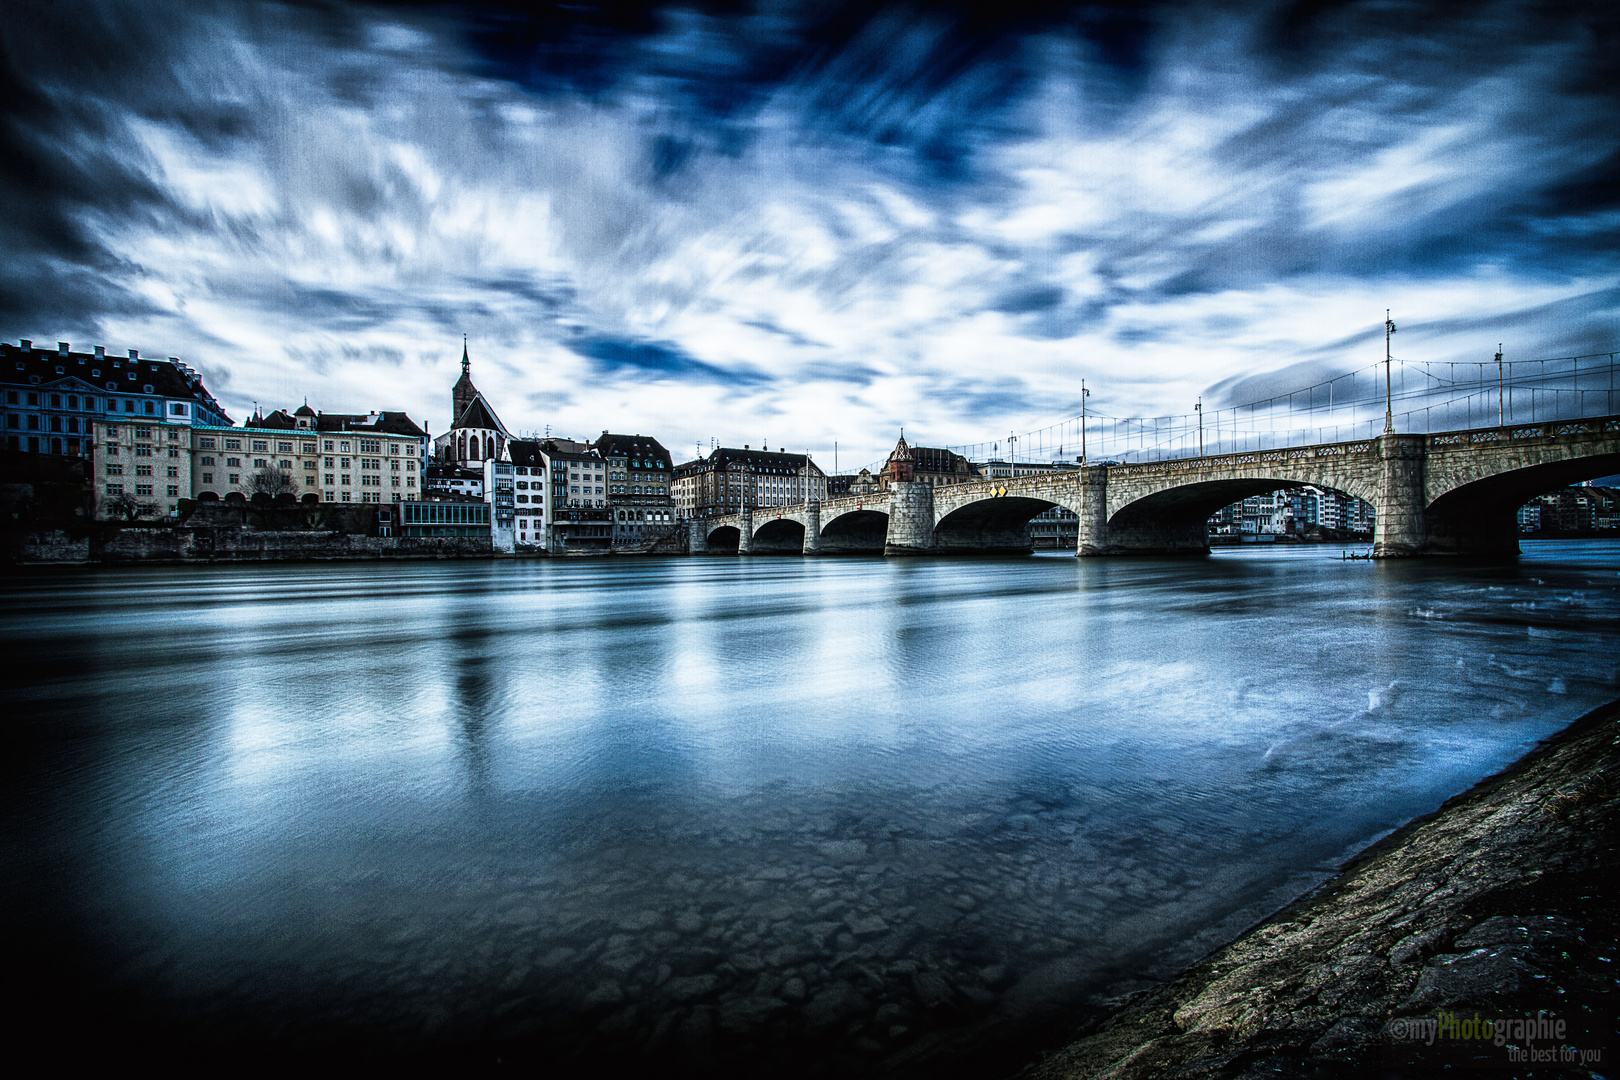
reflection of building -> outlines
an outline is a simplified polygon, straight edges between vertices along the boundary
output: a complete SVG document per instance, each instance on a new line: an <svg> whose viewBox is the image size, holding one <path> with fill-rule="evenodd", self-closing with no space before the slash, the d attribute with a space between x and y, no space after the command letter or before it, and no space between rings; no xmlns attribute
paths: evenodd
<svg viewBox="0 0 1620 1080"><path fill-rule="evenodd" d="M668 532L675 518L675 502L671 495L673 476L672 462L666 449L655 438L639 435L620 435L603 432L593 447L606 464L608 473L608 500L613 522L612 541L617 544L636 544Z"/></svg>
<svg viewBox="0 0 1620 1080"><path fill-rule="evenodd" d="M828 492L827 478L808 455L764 450L756 451L745 445L742 449L722 448L714 450L708 457L681 464L675 472L676 501L685 517L703 519L739 512L745 506L753 508L794 505L813 499L825 500Z"/></svg>

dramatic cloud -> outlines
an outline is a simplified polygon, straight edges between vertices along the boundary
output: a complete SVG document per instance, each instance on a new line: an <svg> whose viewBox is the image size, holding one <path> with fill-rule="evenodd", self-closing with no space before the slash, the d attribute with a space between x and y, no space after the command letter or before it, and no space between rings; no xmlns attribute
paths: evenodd
<svg viewBox="0 0 1620 1080"><path fill-rule="evenodd" d="M993 18L948 5L837 4L583 7L88 3L13 5L0 29L6 114L0 133L0 334L183 356L232 405L310 403L337 411L403 407L441 431L465 332L477 380L515 431L649 431L680 452L711 439L810 448L847 466L880 456L901 424L921 442L961 444L1041 425L1077 410L1082 377L1099 412L1156 415L1245 400L1381 358L1383 309L1395 309L1407 359L1487 359L1499 341L1516 357L1613 350L1620 335L1620 105L1616 16L1607 5L1279 4L1265 7L1008 4Z"/></svg>

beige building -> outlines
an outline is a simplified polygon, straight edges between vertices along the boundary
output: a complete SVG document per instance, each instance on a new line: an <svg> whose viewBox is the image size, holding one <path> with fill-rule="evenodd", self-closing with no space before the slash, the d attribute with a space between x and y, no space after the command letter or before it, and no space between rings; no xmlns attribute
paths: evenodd
<svg viewBox="0 0 1620 1080"><path fill-rule="evenodd" d="M290 414L282 410L250 418L242 428L197 428L193 430L196 480L193 497L223 497L233 492L248 494L254 475L269 471L287 479L286 489L299 498L312 493L324 502L389 503L420 499L427 451L427 434L403 413L338 414L318 412L305 405Z"/></svg>

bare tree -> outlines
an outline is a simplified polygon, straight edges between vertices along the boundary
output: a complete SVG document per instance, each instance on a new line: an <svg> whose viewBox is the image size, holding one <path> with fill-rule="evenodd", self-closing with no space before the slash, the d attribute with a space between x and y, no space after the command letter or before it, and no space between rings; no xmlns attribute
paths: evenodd
<svg viewBox="0 0 1620 1080"><path fill-rule="evenodd" d="M263 493L273 497L282 494L298 495L299 486L290 473L284 470L266 466L247 475L240 487L242 493L250 497L256 494Z"/></svg>
<svg viewBox="0 0 1620 1080"><path fill-rule="evenodd" d="M128 494L120 494L108 498L104 504L104 509L108 516L132 522L143 516L156 516L160 509L155 502L140 500Z"/></svg>

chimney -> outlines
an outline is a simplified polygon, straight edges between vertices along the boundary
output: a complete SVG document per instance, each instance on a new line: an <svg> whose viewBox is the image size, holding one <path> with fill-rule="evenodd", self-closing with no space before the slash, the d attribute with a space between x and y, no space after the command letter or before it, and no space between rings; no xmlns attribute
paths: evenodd
<svg viewBox="0 0 1620 1080"><path fill-rule="evenodd" d="M31 351L31 339L20 339L20 347L22 352L27 353Z"/></svg>
<svg viewBox="0 0 1620 1080"><path fill-rule="evenodd" d="M68 355L70 350L70 344L67 342L58 342L58 355L64 357Z"/></svg>
<svg viewBox="0 0 1620 1080"><path fill-rule="evenodd" d="M105 351L104 346L98 346L100 345L94 347L94 353L96 358L100 360L105 358Z"/></svg>
<svg viewBox="0 0 1620 1080"><path fill-rule="evenodd" d="M138 350L133 348L128 350L128 355L131 360L139 360L139 355Z"/></svg>

